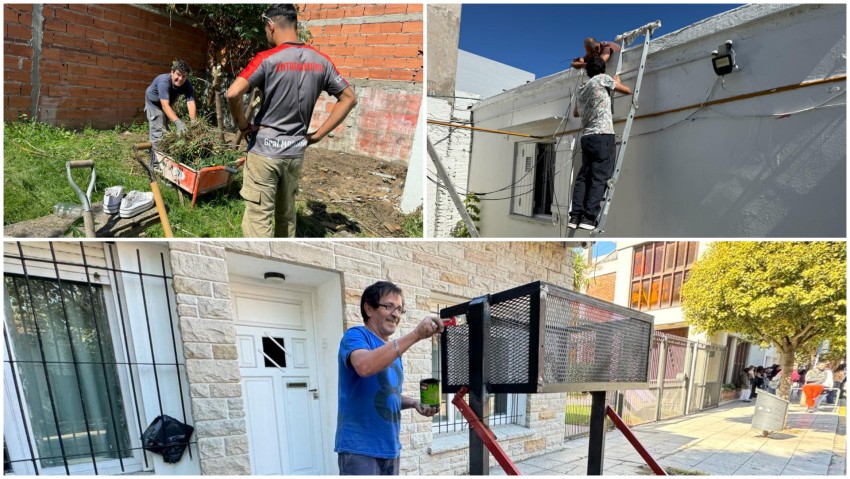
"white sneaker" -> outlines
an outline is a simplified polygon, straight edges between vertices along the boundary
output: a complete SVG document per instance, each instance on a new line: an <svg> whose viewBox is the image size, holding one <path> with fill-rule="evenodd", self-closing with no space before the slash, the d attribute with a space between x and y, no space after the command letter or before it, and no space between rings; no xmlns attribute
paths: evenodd
<svg viewBox="0 0 850 479"><path fill-rule="evenodd" d="M131 218L149 209L154 206L154 197L152 192L142 192L133 190L129 192L125 198L121 201L119 214L121 218Z"/></svg>
<svg viewBox="0 0 850 479"><path fill-rule="evenodd" d="M105 190L103 204L103 211L108 214L112 215L119 212L123 195L123 186L120 185L116 186L110 187Z"/></svg>

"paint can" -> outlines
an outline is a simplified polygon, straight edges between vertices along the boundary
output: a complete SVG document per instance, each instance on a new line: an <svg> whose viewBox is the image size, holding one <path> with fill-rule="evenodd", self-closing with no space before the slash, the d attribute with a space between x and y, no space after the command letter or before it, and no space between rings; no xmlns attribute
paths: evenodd
<svg viewBox="0 0 850 479"><path fill-rule="evenodd" d="M424 407L431 407L440 408L440 386L439 388L440 381L433 378L420 380L420 405Z"/></svg>

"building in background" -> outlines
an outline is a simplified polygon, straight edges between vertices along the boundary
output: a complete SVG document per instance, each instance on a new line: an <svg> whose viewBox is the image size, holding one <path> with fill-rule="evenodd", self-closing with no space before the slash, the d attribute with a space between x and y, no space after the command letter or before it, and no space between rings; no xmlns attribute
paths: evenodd
<svg viewBox="0 0 850 479"><path fill-rule="evenodd" d="M704 242L654 242L620 241L613 252L591 260L589 268L587 294L611 302L649 313L655 318L654 325L655 331L697 342L725 347L727 352L721 372L723 384L734 382L737 373L747 365L768 366L780 361L775 347L763 348L751 343L734 331L722 331L710 335L703 332L696 332L684 319L681 306L681 286L687 279L692 266L707 249L710 243Z"/></svg>
<svg viewBox="0 0 850 479"><path fill-rule="evenodd" d="M606 226L607 237L844 237L846 220L846 6L842 4L748 4L651 40L637 112ZM468 181L457 184L475 193L501 190L500 201L481 202L481 237L565 237L574 174L580 165L580 120L572 118L571 92L580 86L583 74L571 69L543 78L476 103L471 116L475 127L541 136L541 140L474 130ZM732 39L739 70L721 77L712 69L712 50L725 51L725 42ZM643 39L623 51L623 82L634 89ZM615 131L620 134L633 97L621 94L614 99ZM635 28L657 19L635 19Z"/></svg>
<svg viewBox="0 0 850 479"><path fill-rule="evenodd" d="M429 5L429 34L428 47L432 60L429 64L428 119L457 124L470 125L474 123L471 110L481 100L507 91L534 80L534 74L475 54L458 49L461 5ZM460 196L464 197L468 188L469 166L472 149L472 130L429 124L428 136ZM430 206L427 211L428 237L450 237L461 217L436 172L431 158L426 163L428 170L427 201ZM431 25L435 25L435 32L431 33ZM430 19L437 19L433 24Z"/></svg>

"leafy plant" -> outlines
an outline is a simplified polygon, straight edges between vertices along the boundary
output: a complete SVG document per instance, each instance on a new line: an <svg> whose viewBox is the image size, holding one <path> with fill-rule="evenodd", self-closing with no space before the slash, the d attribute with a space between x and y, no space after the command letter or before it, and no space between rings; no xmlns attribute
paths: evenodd
<svg viewBox="0 0 850 479"><path fill-rule="evenodd" d="M422 208L421 206L413 212L405 216L402 225L402 229L404 232L406 237L417 238L423 237L423 219Z"/></svg>
<svg viewBox="0 0 850 479"><path fill-rule="evenodd" d="M207 46L207 70L199 77L189 77L204 102L199 102L199 115L208 118L215 118L215 93L223 94L234 80L256 54L270 48L261 17L268 8L268 4L212 3L200 4L167 4L166 9L169 14L179 16L193 22L206 33L208 41ZM299 22L298 36L300 41L310 43L313 37L309 30ZM212 71L216 67L221 67L221 77L214 89ZM232 127L231 119L225 108L223 123Z"/></svg>
<svg viewBox="0 0 850 479"><path fill-rule="evenodd" d="M478 228L478 223L480 220L480 198L474 193L468 193L464 200L464 205L474 225ZM452 236L456 238L468 238L472 236L463 220L459 220L451 232Z"/></svg>
<svg viewBox="0 0 850 479"><path fill-rule="evenodd" d="M210 166L235 166L237 160L244 155L228 143L220 140L220 130L209 126L201 120L188 124L186 131L179 135L175 130L167 131L157 145L157 149L175 161L198 169Z"/></svg>
<svg viewBox="0 0 850 479"><path fill-rule="evenodd" d="M695 264L682 288L683 310L686 321L698 330L710 333L725 330L738 332L761 345L774 344L781 353L783 371L791 371L796 351L809 348L828 338L836 349L846 350L846 244L841 242L723 242L713 243L705 255ZM780 396L788 398L791 374L782 376Z"/></svg>

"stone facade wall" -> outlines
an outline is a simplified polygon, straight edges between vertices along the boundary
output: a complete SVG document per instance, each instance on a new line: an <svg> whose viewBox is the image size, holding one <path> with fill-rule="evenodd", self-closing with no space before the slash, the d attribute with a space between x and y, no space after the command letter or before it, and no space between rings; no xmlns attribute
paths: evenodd
<svg viewBox="0 0 850 479"><path fill-rule="evenodd" d="M170 242L170 258L186 364L196 436L200 453L201 473L205 475L234 475L251 474L247 431L237 357L235 328L224 248L208 243Z"/></svg>
<svg viewBox="0 0 850 479"><path fill-rule="evenodd" d="M227 253L236 253L340 271L343 280L346 328L361 324L359 301L363 289L381 278L395 282L404 290L409 313L398 328L402 335L409 332L429 310L432 293L437 292L470 298L539 280L570 287L572 275L572 256L563 243L501 242L235 242L222 241L198 243L171 242L171 261L185 351L201 457L201 469L204 474L250 474L244 416L235 352L235 327L231 310L226 261ZM513 460L520 460L563 448L565 394L538 394L527 396L526 432L500 442ZM402 416L402 441L401 474L468 474L468 452L465 446L436 453L430 452L434 438L430 420L406 410ZM404 355L405 377L404 393L415 397L419 381L431 376L431 350L427 340L418 343Z"/></svg>

